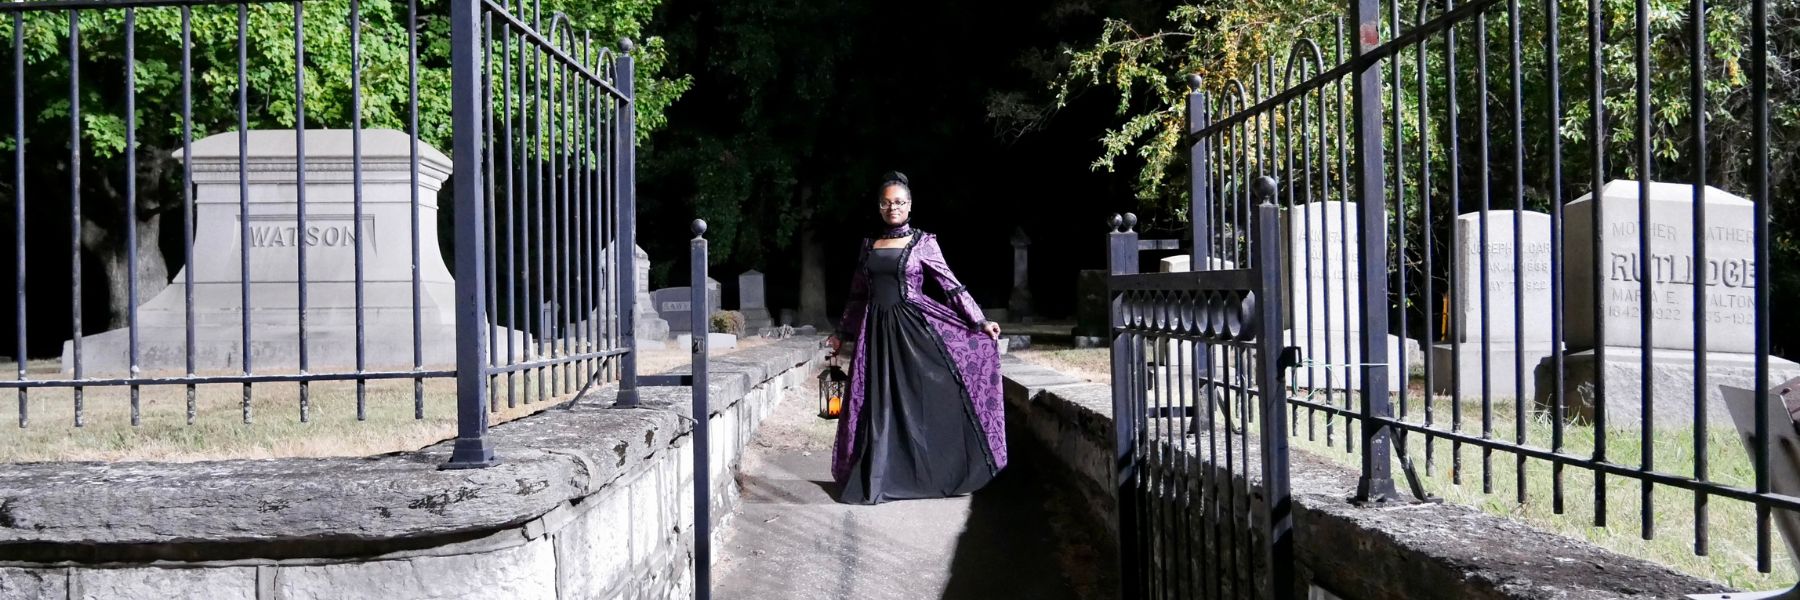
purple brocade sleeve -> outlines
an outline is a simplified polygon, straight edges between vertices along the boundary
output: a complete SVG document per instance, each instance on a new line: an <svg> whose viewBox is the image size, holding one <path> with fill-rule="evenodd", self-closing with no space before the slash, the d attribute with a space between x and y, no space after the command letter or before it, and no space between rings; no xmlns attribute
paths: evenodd
<svg viewBox="0 0 1800 600"><path fill-rule="evenodd" d="M971 328L979 328L987 322L981 310L973 297L955 276L949 267L935 236L927 235L920 243L919 252L921 262L926 271L945 292L948 304Z"/></svg>
<svg viewBox="0 0 1800 600"><path fill-rule="evenodd" d="M866 311L868 296L868 284L866 271L864 267L869 254L870 242L865 240L859 255L858 265L853 274L851 286L845 309L838 323L837 334L840 340L853 340L858 337Z"/></svg>

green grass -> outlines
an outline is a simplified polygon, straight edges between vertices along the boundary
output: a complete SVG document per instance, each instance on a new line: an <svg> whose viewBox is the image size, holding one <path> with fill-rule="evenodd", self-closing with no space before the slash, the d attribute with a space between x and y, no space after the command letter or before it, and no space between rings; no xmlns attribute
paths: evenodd
<svg viewBox="0 0 1800 600"><path fill-rule="evenodd" d="M1760 590L1791 587L1796 575L1782 539L1773 532L1773 573L1758 573L1756 563L1756 511L1751 503L1714 496L1704 497L1706 516L1700 519L1695 492L1664 486L1650 487L1650 513L1643 511L1645 487L1641 480L1620 476L1603 476L1604 485L1597 486L1595 472L1574 465L1561 469L1562 514L1556 512L1557 469L1549 462L1411 433L1406 448L1429 494L1526 522L1537 527L1741 589ZM1350 467L1360 466L1360 427L1298 407L1299 422L1291 434L1292 446ZM1464 400L1460 419L1453 419L1451 400L1434 398L1432 428L1518 443L1521 431L1511 399L1494 402L1490 411L1492 428L1484 434L1482 405ZM1705 435L1706 481L1754 490L1755 474L1751 460L1735 429L1714 427ZM1673 428L1655 432L1648 443L1655 473L1697 478L1698 453L1694 430ZM1645 446L1641 430L1608 427L1604 446L1606 462L1633 468L1644 466ZM1562 453L1592 458L1599 439L1592 426L1564 423ZM1523 430L1524 445L1545 449L1553 448L1555 428L1551 419L1527 412ZM1403 418L1406 422L1425 424L1423 407L1415 404ZM1703 521L1706 528L1705 556L1697 554L1697 528ZM1402 467L1397 455L1392 468L1396 482L1405 491ZM1601 489L1605 499L1604 521L1596 514Z"/></svg>
<svg viewBox="0 0 1800 600"><path fill-rule="evenodd" d="M1666 565L1678 571L1748 591L1791 587L1797 577L1783 539L1772 530L1773 573L1758 573L1756 562L1756 513L1753 504L1714 496L1705 498L1706 555L1696 554L1697 504L1695 492L1655 485L1647 522L1643 510L1644 485L1636 479L1608 475L1598 487L1594 472L1572 465L1561 472L1562 510L1559 515L1554 497L1558 478L1553 464L1500 451L1484 452L1480 447L1409 433L1406 446L1429 494L1576 539L1585 540L1618 553ZM1360 431L1354 422L1297 407L1297 423L1292 423L1290 446L1349 467L1360 466ZM1734 427L1715 427L1705 434L1706 481L1753 490L1756 473ZM1510 398L1491 402L1486 437L1551 450L1556 428L1548 417L1531 410L1524 414L1523 428ZM1698 453L1692 428L1656 431L1648 445L1656 473L1695 478ZM1450 398L1433 398L1431 429L1484 437L1482 403L1464 399L1458 416ZM1040 349L1021 357L1058 369L1071 364L1089 372L1086 377L1107 381L1108 349ZM1631 428L1607 428L1604 456L1609 463L1635 468L1643 464L1645 445L1641 431ZM1561 452L1591 458L1597 445L1597 430L1589 425L1564 423ZM1403 421L1425 425L1422 389L1415 383ZM1356 406L1354 394L1317 395L1312 401L1340 406ZM1597 490L1604 490L1606 513L1603 527L1596 525ZM1398 455L1393 463L1393 475L1403 494L1408 492Z"/></svg>

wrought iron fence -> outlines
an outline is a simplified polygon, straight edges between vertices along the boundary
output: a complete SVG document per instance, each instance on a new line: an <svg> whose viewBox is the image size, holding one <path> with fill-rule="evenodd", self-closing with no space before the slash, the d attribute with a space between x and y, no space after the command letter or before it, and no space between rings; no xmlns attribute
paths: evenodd
<svg viewBox="0 0 1800 600"><path fill-rule="evenodd" d="M312 420L318 404L354 404L357 420L410 394L412 419L455 397L459 430L451 467L483 466L494 458L485 436L490 412L576 396L600 382L619 380L627 405L636 401L632 327L635 133L631 47L604 48L562 14L546 14L535 4L470 0L436 3L341 0L71 0L0 4L0 35L10 39L11 122L4 149L14 168L4 190L12 205L14 379L0 383L17 391L19 428L46 406L84 427L93 396L105 407L128 404L134 427L145 404L184 403L187 423L225 402L208 391L224 385L247 425L269 407L290 404L300 421Z"/></svg>
<svg viewBox="0 0 1800 600"><path fill-rule="evenodd" d="M1289 501L1287 427L1283 378L1288 357L1281 334L1282 268L1274 181L1262 178L1256 204L1230 221L1238 235L1230 241L1247 249L1233 268L1183 273L1136 273L1141 248L1133 216L1114 217L1109 243L1114 428L1117 449L1122 598L1290 597L1294 578L1291 505Z"/></svg>
<svg viewBox="0 0 1800 600"><path fill-rule="evenodd" d="M1230 269L1248 249L1236 224L1251 210L1249 184L1263 175L1280 180L1285 344L1301 349L1304 359L1287 379L1292 436L1360 455L1359 501L1404 501L1391 474L1398 467L1423 497L1423 478L1444 477L1447 490L1480 481L1481 494L1503 494L1522 508L1549 502L1553 513L1577 512L1595 527L1616 526L1620 505L1635 513L1643 540L1670 535L1655 515L1678 495L1686 499L1675 535L1703 557L1721 545L1754 557L1758 572L1774 567L1771 520L1800 508L1793 490L1776 489L1782 439L1791 432L1785 407L1765 394L1800 371L1770 351L1771 204L1794 178L1772 170L1771 139L1787 134L1771 127L1770 81L1773 54L1768 0L1668 4L1490 0L1459 2L1350 0L1344 19L1303 26L1288 56L1259 61L1241 81L1191 81L1188 141L1192 144L1192 269Z"/></svg>

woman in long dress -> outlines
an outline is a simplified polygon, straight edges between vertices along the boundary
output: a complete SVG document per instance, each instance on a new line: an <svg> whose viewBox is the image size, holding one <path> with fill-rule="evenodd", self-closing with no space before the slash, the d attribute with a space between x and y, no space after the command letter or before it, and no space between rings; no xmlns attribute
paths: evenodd
<svg viewBox="0 0 1800 600"><path fill-rule="evenodd" d="M840 503L876 504L892 500L947 497L970 494L987 484L1007 463L998 351L999 324L986 320L972 296L950 271L934 235L910 228L912 201L909 181L900 173L889 173L881 183L880 213L887 230L876 239L864 239L850 298L835 335L826 341L836 354L848 347L852 358L851 380L834 447L833 474L841 490ZM927 277L943 292L943 302L924 294Z"/></svg>

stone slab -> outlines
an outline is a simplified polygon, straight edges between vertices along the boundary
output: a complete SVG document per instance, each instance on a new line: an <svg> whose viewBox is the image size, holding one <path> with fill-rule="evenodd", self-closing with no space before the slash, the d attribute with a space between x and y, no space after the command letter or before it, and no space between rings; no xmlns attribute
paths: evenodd
<svg viewBox="0 0 1800 600"><path fill-rule="evenodd" d="M1595 398L1596 384L1604 375L1606 420L1609 428L1638 427L1642 420L1643 353L1638 349L1610 347L1606 349L1605 367L1597 370L1594 352L1590 350L1565 354L1564 397L1566 417L1592 423L1597 403ZM1695 353L1674 350L1654 350L1652 354L1650 377L1655 428L1690 428L1695 418ZM1707 354L1706 376L1707 396L1705 404L1709 422L1715 426L1730 424L1732 418L1722 398L1722 387L1769 388L1800 375L1800 364L1777 357L1769 358L1769 380L1760 386L1754 386L1754 355L1712 352ZM1539 410L1548 411L1553 406L1551 397L1553 364L1547 360L1539 364L1536 404Z"/></svg>
<svg viewBox="0 0 1800 600"><path fill-rule="evenodd" d="M65 568L24 568L0 567L0 600L20 600L63 599L69 597L68 588L69 570Z"/></svg>
<svg viewBox="0 0 1800 600"><path fill-rule="evenodd" d="M79 594L70 597L81 600L95 600L125 598L203 598L225 600L259 600L256 567L237 567L197 569L147 567L140 568L78 569L73 574Z"/></svg>
<svg viewBox="0 0 1800 600"><path fill-rule="evenodd" d="M1541 344L1529 344L1522 351L1516 343L1490 342L1485 352L1479 341L1461 343L1459 349L1451 344L1437 344L1432 347L1432 382L1434 393L1448 395L1459 394L1464 398L1481 398L1483 393L1483 376L1487 378L1488 392L1495 398L1536 398L1537 367L1553 353ZM1519 389L1521 373L1524 387Z"/></svg>
<svg viewBox="0 0 1800 600"><path fill-rule="evenodd" d="M276 578L276 597L286 600L332 600L345 598L418 599L450 599L467 597L472 589L497 598L516 598L522 600L557 600L557 558L550 541L540 539L513 548L475 555L421 557L403 560L384 560L330 565L281 567Z"/></svg>

